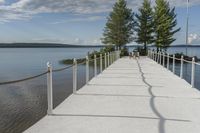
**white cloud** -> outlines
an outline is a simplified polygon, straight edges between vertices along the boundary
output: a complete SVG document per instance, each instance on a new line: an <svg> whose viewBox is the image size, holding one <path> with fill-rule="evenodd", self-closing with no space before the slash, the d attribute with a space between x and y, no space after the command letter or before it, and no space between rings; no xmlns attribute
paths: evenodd
<svg viewBox="0 0 200 133"><path fill-rule="evenodd" d="M188 38L189 45L190 44L200 44L200 35L199 35L195 33L194 34L190 34Z"/></svg>
<svg viewBox="0 0 200 133"><path fill-rule="evenodd" d="M88 17L74 18L67 20L63 20L50 23L51 24L59 24L64 23L77 22L91 22L103 19L105 17L99 16L86 16Z"/></svg>
<svg viewBox="0 0 200 133"><path fill-rule="evenodd" d="M26 19L30 19L33 15L41 13L58 13L62 12L63 13L84 14L89 14L102 13L106 12L111 11L113 4L117 1L115 0L19 0L9 5L1 4L0 5L0 13L1 11L0 18L0 22L7 22L13 20ZM135 10L140 6L142 1L140 0L126 0L128 1L128 5L129 7L134 9ZM185 6L187 0L167 0L171 3L169 4L179 7ZM193 0L189 2L191 5L195 5L200 4L200 0ZM4 0L0 0L0 3L4 3ZM75 21L81 21L79 20L72 20Z"/></svg>

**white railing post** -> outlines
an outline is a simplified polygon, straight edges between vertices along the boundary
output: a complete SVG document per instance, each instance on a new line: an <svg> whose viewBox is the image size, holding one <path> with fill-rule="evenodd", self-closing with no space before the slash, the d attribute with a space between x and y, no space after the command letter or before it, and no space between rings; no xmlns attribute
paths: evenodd
<svg viewBox="0 0 200 133"><path fill-rule="evenodd" d="M183 54L181 57L181 61L180 72L180 78L183 78Z"/></svg>
<svg viewBox="0 0 200 133"><path fill-rule="evenodd" d="M170 56L168 52L167 57L167 68L169 71L169 58Z"/></svg>
<svg viewBox="0 0 200 133"><path fill-rule="evenodd" d="M102 72L102 54L100 54L100 72Z"/></svg>
<svg viewBox="0 0 200 133"><path fill-rule="evenodd" d="M163 67L165 67L165 53L163 51Z"/></svg>
<svg viewBox="0 0 200 133"><path fill-rule="evenodd" d="M110 54L108 51L107 56L108 60L106 61L108 61L108 65L107 66L111 65L110 64L109 54Z"/></svg>
<svg viewBox="0 0 200 133"><path fill-rule="evenodd" d="M97 76L97 64L96 55L94 55L94 75Z"/></svg>
<svg viewBox="0 0 200 133"><path fill-rule="evenodd" d="M89 59L87 55L86 57L86 84L88 84L89 80Z"/></svg>
<svg viewBox="0 0 200 133"><path fill-rule="evenodd" d="M195 58L193 56L192 61L192 65L191 78L191 84L192 88L194 88L195 74Z"/></svg>
<svg viewBox="0 0 200 133"><path fill-rule="evenodd" d="M160 65L162 65L162 52L160 52Z"/></svg>
<svg viewBox="0 0 200 133"><path fill-rule="evenodd" d="M159 52L157 52L157 62L159 65Z"/></svg>
<svg viewBox="0 0 200 133"><path fill-rule="evenodd" d="M152 51L152 60L154 60L154 51Z"/></svg>
<svg viewBox="0 0 200 133"><path fill-rule="evenodd" d="M155 63L157 60L157 52L155 50Z"/></svg>
<svg viewBox="0 0 200 133"><path fill-rule="evenodd" d="M74 57L73 66L73 93L75 94L77 90L77 61Z"/></svg>
<svg viewBox="0 0 200 133"><path fill-rule="evenodd" d="M105 68L106 70L107 64L107 56L105 52L104 59L105 63L104 61Z"/></svg>
<svg viewBox="0 0 200 133"><path fill-rule="evenodd" d="M175 73L175 55L173 53L173 73Z"/></svg>
<svg viewBox="0 0 200 133"><path fill-rule="evenodd" d="M50 63L48 61L47 64L47 71L48 69L47 78L47 98L48 106L47 113L48 115L52 115L53 113L53 93L52 78L52 68Z"/></svg>

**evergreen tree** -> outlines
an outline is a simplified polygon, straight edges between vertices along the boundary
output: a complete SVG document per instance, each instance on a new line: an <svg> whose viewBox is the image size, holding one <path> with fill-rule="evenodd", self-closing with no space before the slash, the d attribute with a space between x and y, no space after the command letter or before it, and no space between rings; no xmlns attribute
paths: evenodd
<svg viewBox="0 0 200 133"><path fill-rule="evenodd" d="M140 44L144 44L144 48L146 54L147 51L147 45L152 43L153 41L153 31L154 33L153 27L154 23L153 25L153 13L150 2L149 0L144 0L142 5L139 9L139 14L136 14L136 26L135 30L137 33L136 42Z"/></svg>
<svg viewBox="0 0 200 133"><path fill-rule="evenodd" d="M120 47L124 45L133 41L133 33L134 19L133 21L134 15L131 9L127 8L127 4L125 0L118 0L115 4L112 11L107 19L108 19L104 30L102 41L105 44L113 44L117 46L118 47Z"/></svg>
<svg viewBox="0 0 200 133"><path fill-rule="evenodd" d="M169 4L170 3L164 0L156 0L156 4L155 8L154 19L155 41L155 43L157 47L157 51L158 49L158 48L166 50L170 45L172 43L176 40L173 36L176 32L180 31L180 28L174 29L176 27L177 23L175 11L175 7L171 9Z"/></svg>

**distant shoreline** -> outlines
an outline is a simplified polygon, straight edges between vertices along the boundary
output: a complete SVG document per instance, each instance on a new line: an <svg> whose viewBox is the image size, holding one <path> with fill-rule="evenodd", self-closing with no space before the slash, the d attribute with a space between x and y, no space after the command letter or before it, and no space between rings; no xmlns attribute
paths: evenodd
<svg viewBox="0 0 200 133"><path fill-rule="evenodd" d="M104 45L79 45L65 44L49 43L0 43L0 48L102 48L106 46ZM170 48L176 47L180 47L184 48L189 47L200 47L200 45L187 45L189 46L183 45L173 45L168 48L172 47ZM128 47L136 47L141 45L132 45L130 46L125 46ZM147 46L150 47L156 47L154 46Z"/></svg>

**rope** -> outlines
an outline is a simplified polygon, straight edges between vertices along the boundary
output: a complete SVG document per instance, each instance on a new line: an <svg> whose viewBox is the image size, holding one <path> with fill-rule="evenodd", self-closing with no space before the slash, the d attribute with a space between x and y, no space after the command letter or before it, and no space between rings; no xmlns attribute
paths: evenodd
<svg viewBox="0 0 200 133"><path fill-rule="evenodd" d="M40 77L47 74L49 72L47 71L45 72L34 76L28 77L23 79L10 81L4 82L0 82L0 85L4 85L9 84L16 83L29 80L39 77Z"/></svg>
<svg viewBox="0 0 200 133"><path fill-rule="evenodd" d="M2 82L0 82L0 85L3 85L16 83L29 80L39 77L40 77L47 74L48 72L49 74L49 71L45 71L47 72L44 72L40 74L33 76L32 76L25 78L17 80ZM52 72L57 72L65 70L70 68L74 66L74 64L71 65L63 68L55 69L53 69ZM84 61L82 62L77 64L77 65L81 65L86 63L86 61ZM90 61L94 61L95 59L91 59L93 60L88 60ZM99 57L100 58L96 58L96 61L97 60L101 58ZM106 56L102 56L102 58L104 57Z"/></svg>
<svg viewBox="0 0 200 133"><path fill-rule="evenodd" d="M74 66L74 64L63 68L61 68L52 70L52 72L57 72L65 70L70 68Z"/></svg>

